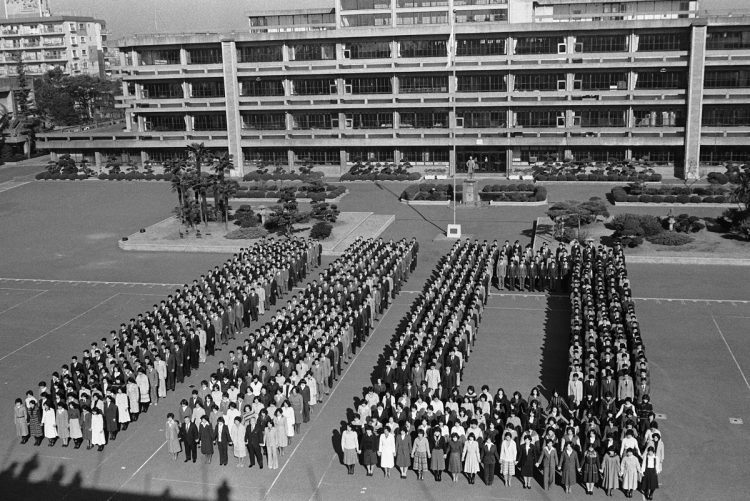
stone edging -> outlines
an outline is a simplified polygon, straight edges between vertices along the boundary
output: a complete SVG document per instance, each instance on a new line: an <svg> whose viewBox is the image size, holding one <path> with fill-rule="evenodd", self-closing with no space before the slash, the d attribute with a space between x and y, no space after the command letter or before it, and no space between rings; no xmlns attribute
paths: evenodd
<svg viewBox="0 0 750 501"><path fill-rule="evenodd" d="M232 202L243 203L265 203L278 204L278 198L233 198L229 200L231 205ZM331 199L326 199L322 201L330 203L339 203L348 193L348 189L344 193L335 198ZM312 202L312 198L295 198L299 202L308 203Z"/></svg>
<svg viewBox="0 0 750 501"><path fill-rule="evenodd" d="M735 206L737 204L731 203L682 203L674 202L676 203L656 202L614 202L614 206L633 207L678 207L709 208L726 208Z"/></svg>
<svg viewBox="0 0 750 501"><path fill-rule="evenodd" d="M489 206L519 206L523 207L530 206L539 206L547 204L548 200L546 198L542 201L526 202L502 201L489 201Z"/></svg>
<svg viewBox="0 0 750 501"><path fill-rule="evenodd" d="M608 184L623 185L623 183L630 183L635 181L581 181L577 180L573 181L563 181L535 180L533 183L543 185L563 185L568 184L572 185L576 184L589 185L606 185ZM655 185L661 185L664 183L661 181L648 181L643 184L652 186Z"/></svg>
<svg viewBox="0 0 750 501"><path fill-rule="evenodd" d="M453 200L401 200L401 204L402 203L409 205L423 205L428 206L426 205L441 206L449 206Z"/></svg>
<svg viewBox="0 0 750 501"><path fill-rule="evenodd" d="M750 259L725 258L717 257L706 257L672 256L642 255L632 255L628 254L626 249L625 258L626 263L655 264L670 264L693 265L715 265L738 266L750 266Z"/></svg>

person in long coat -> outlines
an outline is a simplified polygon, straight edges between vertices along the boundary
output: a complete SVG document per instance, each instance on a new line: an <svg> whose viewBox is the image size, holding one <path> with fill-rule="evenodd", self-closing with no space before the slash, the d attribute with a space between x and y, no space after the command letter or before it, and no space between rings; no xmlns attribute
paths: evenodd
<svg viewBox="0 0 750 501"><path fill-rule="evenodd" d="M28 401L29 429L30 436L34 438L34 445L39 447L44 437L44 431L41 424L41 410L36 400L32 399Z"/></svg>
<svg viewBox="0 0 750 501"><path fill-rule="evenodd" d="M480 469L480 454L478 442L476 441L473 433L469 433L463 448L462 458L464 462L464 472L468 474L470 484L474 484L476 474Z"/></svg>
<svg viewBox="0 0 750 501"><path fill-rule="evenodd" d="M582 461L583 481L585 483L587 495L593 494L594 485L599 482L599 456L595 449L594 444L589 444L588 449L584 452Z"/></svg>
<svg viewBox="0 0 750 501"><path fill-rule="evenodd" d="M464 443L459 437L457 433L452 433L451 438L448 444L448 472L451 473L453 482L457 482L458 478L458 474L462 471L462 456Z"/></svg>
<svg viewBox="0 0 750 501"><path fill-rule="evenodd" d="M98 407L94 407L91 412L90 420L91 438L91 446L97 446L98 451L103 451L106 441L104 419L99 408Z"/></svg>
<svg viewBox="0 0 750 501"><path fill-rule="evenodd" d="M386 478L390 478L390 471L392 467L393 469L396 450L395 440L388 427L385 427L382 434L379 439L378 455L380 458L380 464L383 469Z"/></svg>
<svg viewBox="0 0 750 501"><path fill-rule="evenodd" d="M441 481L442 472L446 469L445 456L447 445L445 437L442 434L439 427L436 427L433 434L430 444L431 447L430 468L437 482Z"/></svg>
<svg viewBox="0 0 750 501"><path fill-rule="evenodd" d="M131 376L128 380L126 388L126 392L128 397L129 408L131 419L133 422L137 421L140 410L140 392L139 387Z"/></svg>
<svg viewBox="0 0 750 501"><path fill-rule="evenodd" d="M165 437L168 449L173 461L177 460L177 456L181 449L179 435L180 433L179 426L174 419L174 413L167 413L167 420L165 426Z"/></svg>
<svg viewBox="0 0 750 501"><path fill-rule="evenodd" d="M619 488L620 457L617 455L614 447L609 447L601 462L600 473L602 480L602 487L608 496L612 496L612 491Z"/></svg>
<svg viewBox="0 0 750 501"><path fill-rule="evenodd" d="M44 437L48 439L48 445L52 448L58 437L55 412L46 401L42 405L42 416L41 423L44 429Z"/></svg>
<svg viewBox="0 0 750 501"><path fill-rule="evenodd" d="M108 433L110 442L111 441L115 440L119 430L118 419L118 408L114 401L114 399L110 394L106 398L103 414L104 415L105 427Z"/></svg>
<svg viewBox="0 0 750 501"><path fill-rule="evenodd" d="M245 443L246 427L242 422L242 418L238 416L234 418L234 422L229 427L230 438L233 445L233 454L237 460L237 467L244 467L244 461L247 456L247 447Z"/></svg>
<svg viewBox="0 0 750 501"><path fill-rule="evenodd" d="M92 421L92 414L90 409L88 406L84 405L81 410L81 417L83 438L87 443L87 449L91 449L93 446L93 437L91 425Z"/></svg>
<svg viewBox="0 0 750 501"><path fill-rule="evenodd" d="M209 422L208 418L204 414L201 419L198 431L199 431L199 442L201 453L204 457L204 461L206 464L210 464L214 451L214 432Z"/></svg>
<svg viewBox="0 0 750 501"><path fill-rule="evenodd" d="M343 461L347 468L349 476L354 474L354 468L357 463L357 456L360 452L359 443L357 433L353 431L351 423L347 423L345 429L341 435L341 446L343 454Z"/></svg>
<svg viewBox="0 0 750 501"><path fill-rule="evenodd" d="M549 489L555 482L555 476L558 464L558 457L556 449L554 448L552 440L547 440L545 446L542 450L539 459L536 464L537 467L541 467L543 474L543 489Z"/></svg>
<svg viewBox="0 0 750 501"><path fill-rule="evenodd" d="M568 442L560 455L560 463L559 470L561 473L561 477L562 483L567 493L570 493L572 485L576 484L577 480L577 473L581 471L580 461L577 453L573 448L572 443Z"/></svg>
<svg viewBox="0 0 750 501"><path fill-rule="evenodd" d="M406 478L406 473L411 463L410 457L412 446L412 441L410 436L407 432L405 428L401 428L395 437L395 464L399 471L402 478Z"/></svg>
<svg viewBox="0 0 750 501"><path fill-rule="evenodd" d="M531 489L531 481L534 474L534 467L538 459L538 454L537 447L532 443L530 435L526 434L524 437L524 444L520 447L519 456L520 472L524 482L524 489Z"/></svg>
<svg viewBox="0 0 750 501"><path fill-rule="evenodd" d="M637 458L634 456L633 449L627 449L625 455L622 459L620 467L620 476L622 480L622 489L626 492L626 497L631 498L632 496L633 490L637 489L640 478L640 466Z"/></svg>
<svg viewBox="0 0 750 501"><path fill-rule="evenodd" d="M296 417L295 412L289 400L285 400L282 404L282 413L286 421L286 434L287 446L290 445L295 434Z"/></svg>
<svg viewBox="0 0 750 501"><path fill-rule="evenodd" d="M194 464L197 460L197 445L200 440L200 436L197 425L193 422L191 420L189 416L184 416L182 424L179 431L179 436L184 445L186 458L185 462L192 461Z"/></svg>
<svg viewBox="0 0 750 501"><path fill-rule="evenodd" d="M117 407L117 411L116 422L118 422L122 430L127 430L130 420L129 403L127 393L126 395L124 387L119 387L115 396L115 403ZM118 430L116 426L111 429Z"/></svg>
<svg viewBox="0 0 750 501"><path fill-rule="evenodd" d="M362 437L362 443L361 448L363 456L362 459L367 471L367 476L373 476L373 467L377 464L379 444L379 439L373 432L372 426L365 426L365 431Z"/></svg>
<svg viewBox="0 0 750 501"><path fill-rule="evenodd" d="M70 439L70 431L68 410L67 409L67 404L60 402L57 407L56 418L56 425L59 439L62 441L62 447L68 447Z"/></svg>
<svg viewBox="0 0 750 501"><path fill-rule="evenodd" d="M661 462L659 456L655 454L654 447L649 446L643 459L641 467L642 480L642 489L647 500L653 499L653 492L659 487L658 480L658 476L661 472Z"/></svg>
<svg viewBox="0 0 750 501"><path fill-rule="evenodd" d="M21 444L25 444L28 440L30 435L28 422L29 420L29 414L27 409L24 405L22 399L16 398L14 405L14 420L17 436L20 440Z"/></svg>
<svg viewBox="0 0 750 501"><path fill-rule="evenodd" d="M276 442L279 449L279 455L284 457L284 450L288 445L287 426L287 422L282 409L279 408L275 411L273 420L274 422L274 428L276 435Z"/></svg>

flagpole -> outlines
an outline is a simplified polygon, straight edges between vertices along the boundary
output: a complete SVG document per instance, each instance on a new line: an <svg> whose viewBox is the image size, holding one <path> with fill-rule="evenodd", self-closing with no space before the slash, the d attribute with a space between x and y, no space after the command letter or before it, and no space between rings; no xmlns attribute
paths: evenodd
<svg viewBox="0 0 750 501"><path fill-rule="evenodd" d="M449 39L450 49L450 62L452 69L452 77L454 89L451 97L453 117L452 130L453 173L453 225L456 226L456 210L457 206L456 197L457 158L456 151L456 100L455 102L457 84L455 59L457 47L455 36L455 19L456 11L452 10L450 14L450 35Z"/></svg>

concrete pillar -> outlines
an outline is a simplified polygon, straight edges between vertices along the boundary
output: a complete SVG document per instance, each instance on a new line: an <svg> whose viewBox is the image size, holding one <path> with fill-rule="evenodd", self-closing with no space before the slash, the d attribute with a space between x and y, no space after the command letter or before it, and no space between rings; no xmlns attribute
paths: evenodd
<svg viewBox="0 0 750 501"><path fill-rule="evenodd" d="M339 122L338 130L342 131L346 129L346 113L342 112L341 112L339 113L338 114L338 124Z"/></svg>
<svg viewBox="0 0 750 501"><path fill-rule="evenodd" d="M242 147L242 125L239 106L239 85L237 71L237 53L235 41L231 38L226 38L221 40L226 109L227 135L228 140L227 149L232 158L234 167L229 174L234 177L241 177L245 174Z"/></svg>
<svg viewBox="0 0 750 501"><path fill-rule="evenodd" d="M399 81L397 76L394 76L391 78L392 82L392 94L394 95L398 95L399 93Z"/></svg>
<svg viewBox="0 0 750 501"><path fill-rule="evenodd" d="M284 44L282 47L282 61L286 62L290 60L290 49L288 45Z"/></svg>
<svg viewBox="0 0 750 501"><path fill-rule="evenodd" d="M99 151L95 151L94 154L94 161L97 171L101 172L101 170L103 166L102 157L102 153Z"/></svg>
<svg viewBox="0 0 750 501"><path fill-rule="evenodd" d="M191 86L189 82L184 80L181 84L183 93L183 98L185 99L189 99L191 95Z"/></svg>
<svg viewBox="0 0 750 501"><path fill-rule="evenodd" d="M632 148L626 148L625 153L625 160L631 160L633 157L633 153Z"/></svg>
<svg viewBox="0 0 750 501"><path fill-rule="evenodd" d="M700 179L700 149L703 89L707 26L707 21L703 19L698 19L693 22L691 33L687 89L686 95L687 109L685 132L684 166L675 166L675 176L686 179Z"/></svg>
<svg viewBox="0 0 750 501"><path fill-rule="evenodd" d="M290 172L294 167L295 163L295 159L294 152L292 149L288 149L287 152L287 165Z"/></svg>
<svg viewBox="0 0 750 501"><path fill-rule="evenodd" d="M135 49L131 50L131 62L133 67L138 67L140 64L140 62L137 51Z"/></svg>
<svg viewBox="0 0 750 501"><path fill-rule="evenodd" d="M629 34L628 39L628 48L629 52L633 53L637 52L638 48L638 43L639 41L638 34L634 32L633 32Z"/></svg>
<svg viewBox="0 0 750 501"><path fill-rule="evenodd" d="M394 40L393 40L388 44L390 44L391 54L391 59L397 59L398 55L398 42Z"/></svg>
<svg viewBox="0 0 750 501"><path fill-rule="evenodd" d="M453 176L457 173L456 166L456 152L455 150L452 146L449 151L449 175Z"/></svg>
<svg viewBox="0 0 750 501"><path fill-rule="evenodd" d="M140 133L145 131L145 117L143 116L138 116L137 119L137 129Z"/></svg>
<svg viewBox="0 0 750 501"><path fill-rule="evenodd" d="M185 66L189 64L188 53L187 49L183 48L180 48L180 65Z"/></svg>
<svg viewBox="0 0 750 501"><path fill-rule="evenodd" d="M141 150L140 152L141 164L141 168L144 168L146 163L149 159L149 155L148 154L145 150Z"/></svg>
<svg viewBox="0 0 750 501"><path fill-rule="evenodd" d="M401 152L399 148L394 148L394 152L393 156L394 160L394 163L398 164L401 160Z"/></svg>
<svg viewBox="0 0 750 501"><path fill-rule="evenodd" d="M508 176L513 173L513 166L514 148L508 147L505 152L506 168L506 175ZM518 151L519 155L520 155L520 150Z"/></svg>
<svg viewBox="0 0 750 501"><path fill-rule="evenodd" d="M339 175L341 175L347 172L348 172L347 160L347 156L346 151L344 148L340 148L339 152L340 156L339 171Z"/></svg>
<svg viewBox="0 0 750 501"><path fill-rule="evenodd" d="M127 132L131 132L133 127L133 116L132 112L128 110L125 114L125 129Z"/></svg>
<svg viewBox="0 0 750 501"><path fill-rule="evenodd" d="M508 73L506 77L506 82L507 92L511 92L514 91L514 75L510 73Z"/></svg>
<svg viewBox="0 0 750 501"><path fill-rule="evenodd" d="M186 114L184 117L185 123L185 129L188 133L189 132L193 131L193 118L190 114Z"/></svg>

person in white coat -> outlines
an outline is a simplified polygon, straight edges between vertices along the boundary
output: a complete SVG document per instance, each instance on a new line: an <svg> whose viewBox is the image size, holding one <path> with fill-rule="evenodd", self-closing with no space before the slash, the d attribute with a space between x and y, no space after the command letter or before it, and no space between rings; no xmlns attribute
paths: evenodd
<svg viewBox="0 0 750 501"><path fill-rule="evenodd" d="M380 436L379 441L378 455L380 458L381 466L385 472L385 477L390 478L390 471L394 466L396 449L394 436L386 426L382 435Z"/></svg>
<svg viewBox="0 0 750 501"><path fill-rule="evenodd" d="M139 370L135 380L139 390L139 412L143 413L147 412L151 402L150 395L150 383L144 369L143 368L139 369Z"/></svg>
<svg viewBox="0 0 750 501"><path fill-rule="evenodd" d="M106 438L104 428L104 420L101 412L98 407L92 408L91 423L91 444L98 447L98 451L102 451L106 442Z"/></svg>
<svg viewBox="0 0 750 501"><path fill-rule="evenodd" d="M44 431L44 436L48 439L50 448L54 445L58 437L55 411L49 407L48 403L45 400L42 405L42 417L41 421Z"/></svg>

